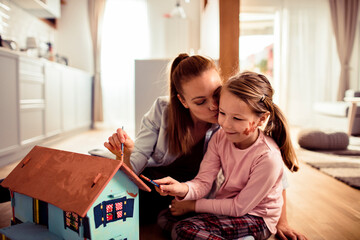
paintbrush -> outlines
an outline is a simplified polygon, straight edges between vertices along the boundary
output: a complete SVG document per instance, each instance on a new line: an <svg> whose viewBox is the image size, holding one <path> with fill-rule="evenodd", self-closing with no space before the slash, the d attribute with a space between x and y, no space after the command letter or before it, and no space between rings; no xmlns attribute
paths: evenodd
<svg viewBox="0 0 360 240"><path fill-rule="evenodd" d="M125 161L124 160L124 143L121 143L121 162ZM122 125L122 130L124 130L124 128Z"/></svg>
<svg viewBox="0 0 360 240"><path fill-rule="evenodd" d="M157 187L160 188L160 186L152 180L141 174L140 173L140 177L147 181L151 183Z"/></svg>

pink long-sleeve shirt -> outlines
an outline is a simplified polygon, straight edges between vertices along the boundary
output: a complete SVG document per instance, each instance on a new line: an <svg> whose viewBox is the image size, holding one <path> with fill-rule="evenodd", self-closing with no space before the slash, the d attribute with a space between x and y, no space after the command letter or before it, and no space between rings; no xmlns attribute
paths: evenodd
<svg viewBox="0 0 360 240"><path fill-rule="evenodd" d="M263 218L271 233L276 234L276 226L280 216L283 202L282 195L282 185L281 181L283 173L283 163L280 151L274 140L270 137L264 135L261 130L257 141L246 149L240 149L235 147L233 143L227 140L224 132L221 128L212 138L200 167L199 174L192 180L185 183L189 186L189 191L183 200L196 200L195 211L200 212L239 217L248 214L258 216ZM209 192L221 167L225 178L225 181L216 194L215 199L206 199L204 198Z"/></svg>

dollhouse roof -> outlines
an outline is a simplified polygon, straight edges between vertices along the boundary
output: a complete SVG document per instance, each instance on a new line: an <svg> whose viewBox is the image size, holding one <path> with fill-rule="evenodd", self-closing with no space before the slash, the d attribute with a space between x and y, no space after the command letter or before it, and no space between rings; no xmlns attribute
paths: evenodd
<svg viewBox="0 0 360 240"><path fill-rule="evenodd" d="M149 187L130 169L124 164L117 160L87 155L53 149L37 146L35 146L15 168L2 183L2 186L11 190L54 205L65 211L69 211L74 212L84 217L94 202L115 174L120 168L139 188L147 191L151 191Z"/></svg>

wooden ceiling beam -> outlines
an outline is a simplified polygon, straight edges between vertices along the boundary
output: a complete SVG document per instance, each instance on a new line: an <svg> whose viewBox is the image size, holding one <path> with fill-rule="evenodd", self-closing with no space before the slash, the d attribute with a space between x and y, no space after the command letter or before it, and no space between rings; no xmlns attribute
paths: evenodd
<svg viewBox="0 0 360 240"><path fill-rule="evenodd" d="M239 71L239 34L240 30L239 26L240 0L219 0L220 34L220 44L219 65L222 77L225 81L231 76Z"/></svg>

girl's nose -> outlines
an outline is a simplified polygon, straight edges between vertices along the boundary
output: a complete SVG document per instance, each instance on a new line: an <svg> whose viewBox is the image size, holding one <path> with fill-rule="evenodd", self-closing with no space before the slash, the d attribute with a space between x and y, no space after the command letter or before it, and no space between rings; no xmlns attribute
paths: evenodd
<svg viewBox="0 0 360 240"><path fill-rule="evenodd" d="M226 117L225 116L222 120L220 125L224 128L226 129L230 129L231 127L229 121L230 120Z"/></svg>

